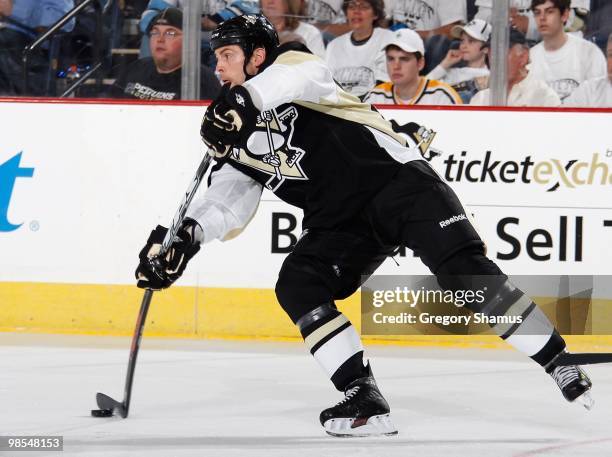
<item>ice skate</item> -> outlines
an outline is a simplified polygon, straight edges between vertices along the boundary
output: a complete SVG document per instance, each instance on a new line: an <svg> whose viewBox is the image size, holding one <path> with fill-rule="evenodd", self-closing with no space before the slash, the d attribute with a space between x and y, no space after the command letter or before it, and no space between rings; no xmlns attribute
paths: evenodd
<svg viewBox="0 0 612 457"><path fill-rule="evenodd" d="M390 407L380 392L368 366L369 376L357 379L347 386L344 399L336 405L321 412L320 417L321 423L329 435L340 437L360 437L371 436L394 435L398 433L390 418Z"/></svg>
<svg viewBox="0 0 612 457"><path fill-rule="evenodd" d="M583 405L589 411L594 405L594 401L590 394L592 383L582 368L576 365L566 366L557 366L553 362L546 370L556 382L566 400L570 402L576 402Z"/></svg>

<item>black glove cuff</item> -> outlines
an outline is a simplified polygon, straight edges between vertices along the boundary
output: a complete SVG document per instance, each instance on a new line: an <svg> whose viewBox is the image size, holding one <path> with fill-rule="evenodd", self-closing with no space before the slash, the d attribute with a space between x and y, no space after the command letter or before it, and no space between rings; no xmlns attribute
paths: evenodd
<svg viewBox="0 0 612 457"><path fill-rule="evenodd" d="M186 217L181 224L179 231L184 237L184 242L188 245L198 245L198 247L200 243L197 239L196 233L203 230L199 223L194 219Z"/></svg>

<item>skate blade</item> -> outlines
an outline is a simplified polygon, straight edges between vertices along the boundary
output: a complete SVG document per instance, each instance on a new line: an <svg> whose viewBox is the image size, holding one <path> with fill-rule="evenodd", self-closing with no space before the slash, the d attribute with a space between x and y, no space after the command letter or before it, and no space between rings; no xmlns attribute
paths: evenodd
<svg viewBox="0 0 612 457"><path fill-rule="evenodd" d="M587 391L579 397L573 401L581 405L586 409L590 411L594 406L595 402L590 393L590 391Z"/></svg>
<svg viewBox="0 0 612 457"><path fill-rule="evenodd" d="M397 430L391 421L390 414L371 416L365 423L361 424L362 420L351 418L342 418L330 419L324 423L325 430L329 435L337 437L358 437L381 436L390 436L399 434Z"/></svg>

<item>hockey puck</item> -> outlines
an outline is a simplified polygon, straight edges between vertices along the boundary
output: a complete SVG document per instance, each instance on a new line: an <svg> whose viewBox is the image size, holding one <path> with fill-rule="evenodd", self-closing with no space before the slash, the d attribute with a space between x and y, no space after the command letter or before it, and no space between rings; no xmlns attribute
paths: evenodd
<svg viewBox="0 0 612 457"><path fill-rule="evenodd" d="M95 409L91 410L91 416L96 417L109 417L113 416L113 411L108 409Z"/></svg>

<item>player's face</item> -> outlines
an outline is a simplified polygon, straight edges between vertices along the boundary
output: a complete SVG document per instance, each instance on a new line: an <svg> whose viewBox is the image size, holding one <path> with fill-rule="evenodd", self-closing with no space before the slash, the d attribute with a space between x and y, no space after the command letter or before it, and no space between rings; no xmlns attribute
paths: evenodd
<svg viewBox="0 0 612 457"><path fill-rule="evenodd" d="M461 38L459 49L461 53L462 59L467 62L473 62L484 57L486 53L486 49L483 45L483 42L475 39L471 37L466 33L462 33Z"/></svg>
<svg viewBox="0 0 612 457"><path fill-rule="evenodd" d="M219 48L215 50L215 55L217 59L216 71L218 74L223 84L230 83L233 88L233 86L242 84L246 81L246 76L244 72L244 66L245 56L241 47L237 45L227 45Z"/></svg>
<svg viewBox="0 0 612 457"><path fill-rule="evenodd" d="M347 21L351 28L351 30L355 30L366 31L370 33L373 29L374 22L377 18L371 4L363 0L351 0L348 4L346 13L347 17Z"/></svg>
<svg viewBox="0 0 612 457"><path fill-rule="evenodd" d="M424 59L417 59L415 54L406 52L396 48L389 48L386 52L386 61L388 74L393 84L398 86L402 86L411 84L418 80L420 71L424 65Z"/></svg>
<svg viewBox="0 0 612 457"><path fill-rule="evenodd" d="M231 87L243 84L246 80L246 76L244 72L245 55L241 47L237 45L228 45L216 49L215 53L217 60L216 70L223 84L230 83ZM246 66L246 70L249 75L253 76L257 74L266 57L266 53L264 48L256 48Z"/></svg>
<svg viewBox="0 0 612 457"><path fill-rule="evenodd" d="M611 82L612 84L612 41L609 41L607 47L607 59L608 75Z"/></svg>
<svg viewBox="0 0 612 457"><path fill-rule="evenodd" d="M569 10L562 14L559 9L555 7L552 1L549 0L535 7L533 11L539 33L544 38L554 37L563 32L564 24L567 20L569 16Z"/></svg>
<svg viewBox="0 0 612 457"><path fill-rule="evenodd" d="M260 3L263 14L270 19L277 17L281 17L287 13L287 5L285 0L260 0Z"/></svg>
<svg viewBox="0 0 612 457"><path fill-rule="evenodd" d="M158 69L165 72L173 70L181 66L182 54L182 31L172 26L156 25L150 30L150 48L152 57Z"/></svg>

